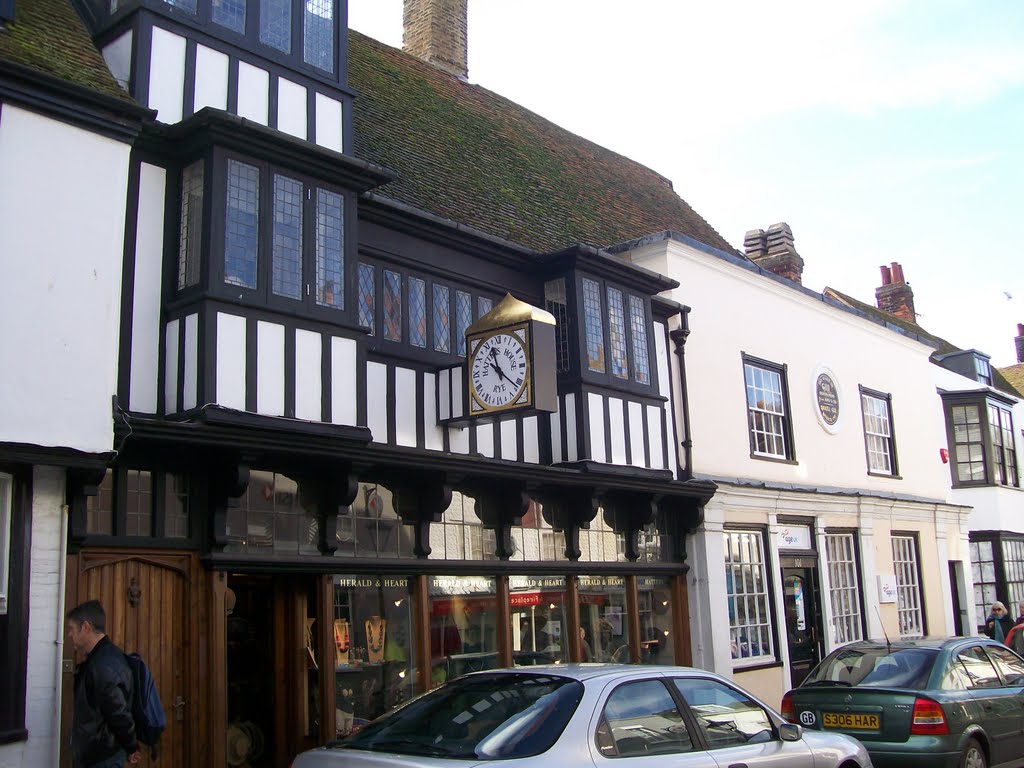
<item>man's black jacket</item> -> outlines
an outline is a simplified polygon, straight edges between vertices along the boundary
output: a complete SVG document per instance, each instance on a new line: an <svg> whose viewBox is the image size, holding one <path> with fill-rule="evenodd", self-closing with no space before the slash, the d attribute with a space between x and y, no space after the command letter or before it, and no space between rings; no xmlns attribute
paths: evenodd
<svg viewBox="0 0 1024 768"><path fill-rule="evenodd" d="M122 651L104 636L76 669L74 683L74 713L72 731L72 748L78 765L89 765L110 757L123 749L128 756L138 749L131 706L133 689L132 673Z"/></svg>

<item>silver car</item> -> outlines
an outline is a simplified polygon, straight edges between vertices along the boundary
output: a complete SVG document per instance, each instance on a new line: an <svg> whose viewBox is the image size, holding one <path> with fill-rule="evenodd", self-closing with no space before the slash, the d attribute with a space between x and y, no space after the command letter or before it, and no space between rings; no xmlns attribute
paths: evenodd
<svg viewBox="0 0 1024 768"><path fill-rule="evenodd" d="M500 768L669 768L755 766L778 768L870 768L870 758L860 742L841 734L804 730L798 725L786 723L779 714L720 676L692 668L674 667L584 664L524 667L480 672L455 679L374 721L342 741L300 754L292 768L450 768L453 760L466 761L467 768L503 761Z"/></svg>

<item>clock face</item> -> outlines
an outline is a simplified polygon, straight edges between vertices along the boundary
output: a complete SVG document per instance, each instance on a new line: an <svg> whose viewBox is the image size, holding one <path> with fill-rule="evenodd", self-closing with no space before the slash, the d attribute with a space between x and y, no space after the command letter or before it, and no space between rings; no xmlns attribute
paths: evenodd
<svg viewBox="0 0 1024 768"><path fill-rule="evenodd" d="M502 408L518 401L527 383L527 357L523 342L518 336L510 332L501 332L480 340L472 351L472 360L470 372L470 386L475 398L483 408L490 410Z"/></svg>

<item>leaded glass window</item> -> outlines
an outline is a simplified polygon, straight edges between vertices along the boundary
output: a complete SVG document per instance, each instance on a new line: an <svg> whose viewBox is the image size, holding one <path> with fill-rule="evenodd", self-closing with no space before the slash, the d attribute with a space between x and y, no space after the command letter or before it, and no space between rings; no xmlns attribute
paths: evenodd
<svg viewBox="0 0 1024 768"><path fill-rule="evenodd" d="M531 499L520 525L513 527L511 532L514 552L511 559L515 561L546 561L565 560L565 544L564 533L560 531L556 532L544 517L542 504Z"/></svg>
<svg viewBox="0 0 1024 768"><path fill-rule="evenodd" d="M456 291L456 328L457 348L459 356L466 356L466 347L465 334L467 329L472 323L472 298L470 294L462 291Z"/></svg>
<svg viewBox="0 0 1024 768"><path fill-rule="evenodd" d="M556 368L559 373L566 372L570 369L568 311L565 278L559 278L545 283L545 309L554 316L556 323L555 340Z"/></svg>
<svg viewBox="0 0 1024 768"><path fill-rule="evenodd" d="M762 533L755 531L725 531L724 536L727 603L732 658L744 660L774 658L774 654L763 538Z"/></svg>
<svg viewBox="0 0 1024 768"><path fill-rule="evenodd" d="M202 236L203 196L204 175L202 159L186 167L182 174L181 204L179 230L178 289L198 284Z"/></svg>
<svg viewBox="0 0 1024 768"><path fill-rule="evenodd" d="M623 299L623 295L620 290L608 287L607 292L609 334L611 357L611 373L618 378L629 378Z"/></svg>
<svg viewBox="0 0 1024 768"><path fill-rule="evenodd" d="M425 348L427 343L426 312L426 288L424 280L416 277L408 277L409 341L413 346Z"/></svg>
<svg viewBox="0 0 1024 768"><path fill-rule="evenodd" d="M393 494L385 487L374 484L360 483L358 493L350 506L341 510L338 519L336 557L376 558L415 558L412 528L403 524L395 509Z"/></svg>
<svg viewBox="0 0 1024 768"><path fill-rule="evenodd" d="M747 362L744 366L748 414L752 453L756 456L787 459L791 457L788 442L788 428L782 375L781 370L762 366Z"/></svg>
<svg viewBox="0 0 1024 768"><path fill-rule="evenodd" d="M316 295L318 305L340 309L344 308L344 252L343 199L340 194L321 189L317 191Z"/></svg>
<svg viewBox="0 0 1024 768"><path fill-rule="evenodd" d="M126 483L126 502L125 532L126 536L151 536L153 532L153 511L152 476L148 471L132 470L127 470L125 477Z"/></svg>
<svg viewBox="0 0 1024 768"><path fill-rule="evenodd" d="M643 384L651 384L647 327L647 321L644 303L640 297L631 295L629 299L630 313L630 323L634 362L634 381Z"/></svg>
<svg viewBox="0 0 1024 768"><path fill-rule="evenodd" d="M832 640L837 646L863 639L863 625L861 613L861 603L859 573L855 540L853 533L828 533L825 537L825 547L830 586Z"/></svg>
<svg viewBox="0 0 1024 768"><path fill-rule="evenodd" d="M188 476L168 473L165 476L164 504L164 535L168 538L187 538L189 534L188 516L189 506L189 489Z"/></svg>
<svg viewBox="0 0 1024 768"><path fill-rule="evenodd" d="M291 53L291 0L260 0L260 41L285 53Z"/></svg>
<svg viewBox="0 0 1024 768"><path fill-rule="evenodd" d="M258 249L259 245L259 168L235 160L228 159L227 197L224 258L224 278L226 283L251 289L257 288Z"/></svg>
<svg viewBox="0 0 1024 768"><path fill-rule="evenodd" d="M371 336L375 335L375 266L364 263L358 263L358 285L359 289L358 306L359 320L360 324L367 327Z"/></svg>
<svg viewBox="0 0 1024 768"><path fill-rule="evenodd" d="M239 33L244 34L245 30L246 4L245 0L213 0L211 10L211 17L214 22L220 25Z"/></svg>
<svg viewBox="0 0 1024 768"><path fill-rule="evenodd" d="M334 0L304 0L304 61L327 72L334 72Z"/></svg>
<svg viewBox="0 0 1024 768"><path fill-rule="evenodd" d="M919 576L917 541L915 537L910 535L893 535L892 540L892 547L897 589L897 608L900 636L904 639L924 636L923 607Z"/></svg>
<svg viewBox="0 0 1024 768"><path fill-rule="evenodd" d="M433 299L432 303L433 321L433 343L435 351L450 353L450 322L449 287L435 283L432 288Z"/></svg>
<svg viewBox="0 0 1024 768"><path fill-rule="evenodd" d="M431 559L468 560L497 560L494 530L485 528L476 510L476 499L457 491L452 493L451 503L444 513L441 523L431 525L430 533Z"/></svg>
<svg viewBox="0 0 1024 768"><path fill-rule="evenodd" d="M601 507L596 518L591 523L589 529L579 530L579 542L581 553L580 562L626 562L624 534L616 532L610 527L605 519L604 511Z"/></svg>
<svg viewBox="0 0 1024 768"><path fill-rule="evenodd" d="M605 352L600 287L597 281L584 278L582 282L583 286L584 311L588 366L591 371L605 372Z"/></svg>
<svg viewBox="0 0 1024 768"><path fill-rule="evenodd" d="M401 275L394 271L384 269L383 274L383 338L390 341L402 341L402 306Z"/></svg>
<svg viewBox="0 0 1024 768"><path fill-rule="evenodd" d="M493 300L487 297L480 296L478 298L477 317L482 317L489 312L490 312L493 307Z"/></svg>
<svg viewBox="0 0 1024 768"><path fill-rule="evenodd" d="M167 4L185 11L192 14L195 14L197 10L197 0L166 0Z"/></svg>
<svg viewBox="0 0 1024 768"><path fill-rule="evenodd" d="M302 254L303 186L302 182L280 175L274 174L274 187L272 281L272 289L275 294L299 300L302 295Z"/></svg>
<svg viewBox="0 0 1024 768"><path fill-rule="evenodd" d="M316 502L317 494L304 492L300 482L283 474L253 470L250 475L250 481L237 506L228 510L226 524L227 543L225 552L271 553L292 555L319 554L319 535Z"/></svg>
<svg viewBox="0 0 1024 768"><path fill-rule="evenodd" d="M114 535L114 474L113 470L108 469L98 488L98 494L86 497L86 530L88 534Z"/></svg>

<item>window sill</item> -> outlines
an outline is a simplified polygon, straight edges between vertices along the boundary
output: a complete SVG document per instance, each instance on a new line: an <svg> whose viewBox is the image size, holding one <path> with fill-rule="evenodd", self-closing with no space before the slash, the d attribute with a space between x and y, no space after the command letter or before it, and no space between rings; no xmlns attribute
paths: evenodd
<svg viewBox="0 0 1024 768"><path fill-rule="evenodd" d="M902 476L898 474L890 474L868 471L867 475L871 477L875 477L884 479L903 480Z"/></svg>
<svg viewBox="0 0 1024 768"><path fill-rule="evenodd" d="M800 464L797 460L789 458L782 458L762 455L751 452L750 457L752 460L763 461L781 464L786 464L795 466Z"/></svg>
<svg viewBox="0 0 1024 768"><path fill-rule="evenodd" d="M781 668L784 664L774 657L769 660L749 663L743 663L738 660L733 659L733 673L741 673L754 671L758 671L775 668Z"/></svg>

